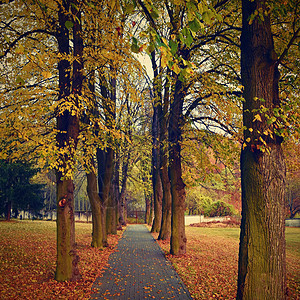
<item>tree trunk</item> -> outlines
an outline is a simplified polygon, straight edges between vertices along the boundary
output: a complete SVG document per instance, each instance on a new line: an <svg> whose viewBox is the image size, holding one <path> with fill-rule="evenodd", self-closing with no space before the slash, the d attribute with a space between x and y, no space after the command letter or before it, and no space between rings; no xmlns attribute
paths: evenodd
<svg viewBox="0 0 300 300"><path fill-rule="evenodd" d="M161 227L162 215L162 199L163 195L162 184L160 174L160 144L159 137L160 139L159 130L159 107L161 110L161 104L160 79L160 75L158 72L158 67L156 63L155 57L155 53L153 51L151 54L152 67L154 72L154 78L153 87L154 91L153 108L152 131L152 138L153 142L152 149L152 182L153 186L154 206L154 218L152 227L151 232L159 232Z"/></svg>
<svg viewBox="0 0 300 300"><path fill-rule="evenodd" d="M169 177L168 172L168 150L167 146L168 142L167 137L167 116L169 105L169 83L167 80L165 87L163 110L162 106L158 106L159 121L160 129L159 127L160 137L160 173L162 184L163 193L162 204L162 220L161 227L158 239L164 240L168 240L171 235L171 227L172 205L171 186Z"/></svg>
<svg viewBox="0 0 300 300"><path fill-rule="evenodd" d="M154 218L151 230L151 232L159 232L161 227L162 215L162 196L163 198L162 184L159 169L154 169L153 172L153 185L154 193L153 191L154 199Z"/></svg>
<svg viewBox="0 0 300 300"><path fill-rule="evenodd" d="M116 153L115 165L114 172L114 178L113 182L114 190L115 201L117 206L116 209L117 226L117 230L122 230L122 226L124 225L124 218L123 211L121 207L120 194L120 178L119 174L120 170L120 159L119 150L117 150Z"/></svg>
<svg viewBox="0 0 300 300"><path fill-rule="evenodd" d="M171 183L172 205L172 220L170 253L174 255L186 254L186 243L187 241L185 233L185 221L184 217L185 211L185 200L186 196L185 189L185 185L182 179L181 156L181 145L183 120L182 119L182 113L185 91L182 83L175 74L174 76L175 81L175 85L173 97L173 101L170 108L169 135L170 152L169 157L169 175Z"/></svg>
<svg viewBox="0 0 300 300"><path fill-rule="evenodd" d="M101 248L104 246L103 239L103 222L102 217L101 200L98 193L97 178L97 177L93 168L91 168L90 172L86 174L87 180L87 192L91 206L92 214L92 239L91 246L94 247ZM92 159L92 165L94 168L94 162Z"/></svg>
<svg viewBox="0 0 300 300"><path fill-rule="evenodd" d="M117 233L117 229L116 209L116 205L114 193L113 180L114 178L115 152L113 149L113 145L114 141L110 138L111 145L107 152L106 160L111 160L111 166L109 170L109 175L111 179L110 185L110 189L108 197L106 217L106 228L108 234ZM116 121L115 122L116 116L116 70L113 66L114 62L111 62L110 70L111 70L110 86L109 99L105 101L105 106L104 104L105 109L106 125L110 130L114 130Z"/></svg>
<svg viewBox="0 0 300 300"><path fill-rule="evenodd" d="M10 221L11 217L11 212L12 204L10 200L7 200L6 209L5 215L6 221Z"/></svg>
<svg viewBox="0 0 300 300"><path fill-rule="evenodd" d="M123 159L122 172L122 179L121 186L120 199L120 203L119 216L121 225L126 225L127 220L126 207L126 201L125 197L126 195L126 191L128 175L128 170L130 159L131 154L129 150L125 161Z"/></svg>
<svg viewBox="0 0 300 300"><path fill-rule="evenodd" d="M59 281L76 280L80 278L79 271L77 266L79 259L76 251L75 240L74 201L74 185L72 179L68 179L66 173L74 168L74 156L77 144L79 131L79 118L77 113L73 114L71 111L65 110L61 113L58 107L57 124L57 128L58 132L56 138L59 151L57 178L57 262L55 279ZM70 71L71 66L68 60L64 59L58 62L59 78L59 100L63 104L66 102L72 102L72 106L78 108L78 100L77 96L80 95L82 86L82 71L83 67L82 60L82 55L83 45L81 35L80 13L76 11L77 18L74 18L73 34L74 42L74 54L77 58L73 64L73 87L72 91L75 97L70 97L71 83ZM59 11L59 28L57 34L59 53L63 55L69 55L69 32L65 25L68 20L68 15L64 12L68 12L70 7L70 2L66 1Z"/></svg>
<svg viewBox="0 0 300 300"><path fill-rule="evenodd" d="M107 226L106 222L107 214L107 209L109 200L109 196L112 178L113 170L113 151L110 147L106 150L97 149L98 174L98 180L99 194L101 201L102 206L103 230L103 241L105 246L107 246Z"/></svg>
<svg viewBox="0 0 300 300"><path fill-rule="evenodd" d="M107 137L109 146L105 150L97 149L98 173L98 177L99 195L101 199L102 203L103 218L104 224L104 239L107 244L107 234L108 226L111 222L112 213L112 209L110 205L111 195L110 195L113 176L114 166L114 159L113 140L109 134ZM111 70L113 77L110 81L110 86L111 88L109 92L108 83L105 78L101 78L101 94L103 98L102 103L104 111L106 127L110 130L113 130L115 126L116 108L116 82L115 71L112 67Z"/></svg>
<svg viewBox="0 0 300 300"><path fill-rule="evenodd" d="M168 159L165 153L162 155L166 157L162 157L163 162L163 166L162 164L160 171L162 180L163 195L162 204L162 220L161 227L158 239L164 240L168 240L170 238L171 234L171 228L172 206L171 186L169 178L167 163L164 161Z"/></svg>
<svg viewBox="0 0 300 300"><path fill-rule="evenodd" d="M256 16L252 24L249 24L249 19L259 8L266 12L265 1L258 0L254 1L243 0L243 27L241 39L241 71L244 88L244 100L243 115L245 128L244 135L245 143L241 155L242 197L242 217L240 241L238 276L238 286L237 299L286 299L285 231L284 195L285 183L285 165L281 145L281 138L275 136L273 125L267 123L266 115L260 115L258 110L262 105L270 110L268 115L272 115L273 109L280 106L278 87L279 75L272 35L269 16L264 16L263 20ZM261 134L269 130L269 135ZM256 118L258 113L261 118Z"/></svg>
<svg viewBox="0 0 300 300"><path fill-rule="evenodd" d="M107 233L110 234L117 234L117 205L115 191L115 185L113 181L111 185L111 190L109 196L108 206L107 211L106 223Z"/></svg>
<svg viewBox="0 0 300 300"><path fill-rule="evenodd" d="M153 198L149 195L147 195L146 191L144 191L144 195L146 204L145 221L145 225L146 223L147 225L152 226L151 211L151 198Z"/></svg>

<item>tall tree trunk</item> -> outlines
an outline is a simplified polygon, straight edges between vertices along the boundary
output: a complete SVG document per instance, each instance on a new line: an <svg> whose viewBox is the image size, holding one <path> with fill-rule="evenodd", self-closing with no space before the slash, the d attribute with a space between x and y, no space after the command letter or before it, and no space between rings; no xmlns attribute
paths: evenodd
<svg viewBox="0 0 300 300"><path fill-rule="evenodd" d="M77 265L79 260L76 250L75 241L74 200L74 185L72 179L69 179L65 174L74 167L74 156L77 144L79 131L79 123L78 110L75 114L65 109L62 113L58 107L57 124L57 145L60 152L60 156L58 160L59 165L58 170L56 175L57 179L57 262L55 279L59 281L72 280L76 280L80 278L79 270ZM72 92L75 97L70 97L71 83L70 71L71 66L68 60L63 59L58 63L59 77L59 100L64 106L64 102L72 102L73 107L78 108L78 97L81 93L82 85L82 74L83 66L82 59L83 43L81 33L80 12L72 10L72 13L77 16L74 19L73 33L74 45L74 55L77 59L73 62L73 81ZM57 34L59 53L63 55L69 55L69 32L65 25L68 20L68 13L70 6L70 1L65 1L64 6L59 9L59 28Z"/></svg>
<svg viewBox="0 0 300 300"><path fill-rule="evenodd" d="M109 198L107 211L106 226L108 235L109 234L116 234L117 232L117 205L115 192L114 175L113 177Z"/></svg>
<svg viewBox="0 0 300 300"><path fill-rule="evenodd" d="M172 220L170 253L174 255L186 254L186 243L187 241L185 233L185 221L184 217L185 211L185 200L186 196L185 189L185 185L182 179L181 154L181 146L183 119L182 112L185 93L183 83L179 80L177 75L173 74L175 80L175 84L173 96L173 101L170 107L169 136L170 151L169 156L169 175L171 183L172 205Z"/></svg>
<svg viewBox="0 0 300 300"><path fill-rule="evenodd" d="M162 182L163 195L162 202L162 220L161 227L158 239L165 240L169 239L171 235L171 227L172 205L171 186L169 177L168 172L168 146L167 130L168 119L167 115L169 107L169 80L165 84L164 100L163 107L159 105L158 109L160 130L160 174Z"/></svg>
<svg viewBox="0 0 300 300"><path fill-rule="evenodd" d="M112 225L112 234L116 234L117 232L117 230L122 230L122 226L120 226L119 217L119 206L120 198L119 200L120 195L119 184L119 160L118 153L116 150L115 154L115 158L114 171L112 185L112 191L111 193L113 198L114 206Z"/></svg>
<svg viewBox="0 0 300 300"><path fill-rule="evenodd" d="M101 200L102 208L103 230L103 242L106 247L107 245L107 229L106 224L107 210L109 198L110 188L112 179L113 169L113 151L110 147L106 151L98 148L97 151L98 173L98 179L99 195Z"/></svg>
<svg viewBox="0 0 300 300"><path fill-rule="evenodd" d="M154 218L151 230L151 232L159 232L161 227L162 215L162 196L163 198L162 184L159 169L153 168L153 175L152 173L153 179L153 186L154 208L153 213L154 211ZM157 155L153 155L154 157Z"/></svg>
<svg viewBox="0 0 300 300"><path fill-rule="evenodd" d="M245 144L241 153L242 199L242 217L239 256L237 299L285 299L286 294L285 231L284 197L285 181L285 165L281 145L281 138L275 136L273 125L268 123L264 115L260 115L258 111L261 105L268 109L271 116L273 109L280 106L278 87L279 74L273 42L269 14L262 19L256 16L252 24L249 23L250 16L254 16L255 11L267 11L264 0L243 0L243 27L241 39L241 71L244 88L244 99L243 116L245 129L244 134ZM267 130L269 130L269 135L260 135Z"/></svg>
<svg viewBox="0 0 300 300"><path fill-rule="evenodd" d="M122 225L124 224L124 220L123 213L121 208L120 197L120 178L119 174L120 170L120 159L119 150L117 150L115 154L116 155L115 159L114 176L113 182L114 188L114 194L117 207L116 206L117 225L117 230L122 230Z"/></svg>
<svg viewBox="0 0 300 300"><path fill-rule="evenodd" d="M152 132L152 138L153 142L152 149L152 182L153 186L154 206L154 218L152 227L151 232L159 232L161 227L162 213L162 198L163 196L162 183L160 175L160 157L159 152L160 144L159 137L160 139L159 130L159 115L158 110L161 109L160 75L158 72L158 67L156 63L155 56L155 52L152 52L151 55L152 68L154 72L154 77L153 88L154 92L153 107Z"/></svg>
<svg viewBox="0 0 300 300"><path fill-rule="evenodd" d="M98 177L99 195L101 199L102 203L102 207L104 227L104 240L107 245L107 234L108 224L112 221L107 219L107 218L111 219L110 194L114 168L114 158L113 141L109 134L108 136L108 144L109 146L105 149L97 149L98 173ZM116 79L115 73L113 68L112 71L113 76L110 82L110 87L111 91L108 90L108 83L105 78L101 78L101 87L102 103L104 111L105 117L105 122L106 126L109 130L113 130L115 126L116 108Z"/></svg>
<svg viewBox="0 0 300 300"><path fill-rule="evenodd" d="M126 192L128 175L128 171L131 154L129 150L127 153L126 159L124 161L123 159L122 172L121 190L120 195L120 221L121 225L126 225L127 220L126 205Z"/></svg>
<svg viewBox="0 0 300 300"><path fill-rule="evenodd" d="M106 229L108 234L117 233L117 229L116 228L117 224L116 215L116 206L114 194L113 180L115 160L115 152L113 149L113 143L114 143L113 139L110 139L111 146L109 147L112 149L108 149L106 158L112 161L111 169L109 170L111 179L109 195L108 196L106 216ZM105 108L106 124L109 129L113 130L115 129L116 109L116 70L112 66L110 67L111 71L109 99L107 99L108 103L104 105Z"/></svg>

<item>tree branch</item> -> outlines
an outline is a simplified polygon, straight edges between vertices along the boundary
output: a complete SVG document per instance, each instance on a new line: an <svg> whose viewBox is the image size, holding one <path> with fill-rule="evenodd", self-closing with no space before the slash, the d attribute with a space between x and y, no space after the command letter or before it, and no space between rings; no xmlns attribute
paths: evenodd
<svg viewBox="0 0 300 300"><path fill-rule="evenodd" d="M208 98L212 96L213 94L213 92L202 97L200 97L194 100L190 106L188 107L187 112L186 112L184 117L187 118L188 118L193 110L199 105L200 105L203 100ZM229 92L225 92L217 93L219 95L226 95L226 96L230 95L234 95L239 97L243 94L241 92L237 91L233 91Z"/></svg>
<svg viewBox="0 0 300 300"><path fill-rule="evenodd" d="M291 39L282 53L279 58L276 62L277 65L281 64L282 61L287 54L292 45L296 38L300 37L299 36L298 34L300 33L300 26L294 33L293 37Z"/></svg>
<svg viewBox="0 0 300 300"><path fill-rule="evenodd" d="M48 30L40 29L36 29L34 30L28 31L20 35L11 43L9 45L8 50L7 48L1 56L0 54L0 59L4 58L17 43L22 39L35 33L42 33L50 35L55 36L55 33L47 31Z"/></svg>

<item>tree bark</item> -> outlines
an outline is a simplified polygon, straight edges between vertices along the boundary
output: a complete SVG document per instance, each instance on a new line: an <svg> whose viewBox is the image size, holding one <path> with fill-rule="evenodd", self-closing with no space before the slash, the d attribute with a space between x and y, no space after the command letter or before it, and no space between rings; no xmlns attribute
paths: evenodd
<svg viewBox="0 0 300 300"><path fill-rule="evenodd" d="M163 195L162 184L160 174L160 144L159 137L160 139L159 130L159 115L158 110L161 109L161 104L160 79L160 75L158 72L158 67L155 60L155 54L153 51L151 54L152 67L154 72L153 91L154 89L153 108L152 131L152 138L153 142L152 149L152 182L153 186L154 206L154 218L152 227L151 232L159 232L161 227L162 215L162 199Z"/></svg>
<svg viewBox="0 0 300 300"><path fill-rule="evenodd" d="M153 185L154 193L153 191L154 201L154 218L151 230L151 232L159 232L161 227L162 215L162 199L163 195L162 188L162 184L159 169L154 169L153 172Z"/></svg>
<svg viewBox="0 0 300 300"><path fill-rule="evenodd" d="M101 248L104 246L103 241L103 225L101 204L101 200L98 193L97 177L95 173L94 166L94 162L92 158L91 165L92 167L89 173L86 173L87 181L87 192L91 206L92 214L92 239L91 246L94 247Z"/></svg>
<svg viewBox="0 0 300 300"><path fill-rule="evenodd" d="M106 247L107 245L107 228L106 224L107 210L111 183L113 171L113 151L110 147L106 151L98 148L97 151L98 173L98 178L99 196L101 200L102 209L103 229L103 242Z"/></svg>
<svg viewBox="0 0 300 300"><path fill-rule="evenodd" d="M128 171L131 153L128 151L125 161L123 159L122 172L121 190L120 195L120 207L119 211L120 217L119 215L121 225L126 225L127 220L126 215L127 217L126 210L126 197L125 199L126 193L127 183L128 175Z"/></svg>
<svg viewBox="0 0 300 300"><path fill-rule="evenodd" d="M162 184L163 193L162 204L162 220L160 232L158 238L160 240L166 240L170 239L171 233L172 204L171 187L170 181L168 173L168 148L167 146L168 142L167 133L168 123L168 119L167 115L169 107L169 81L167 81L165 87L164 100L163 107L161 106L158 107L159 120L160 144L160 173Z"/></svg>
<svg viewBox="0 0 300 300"><path fill-rule="evenodd" d="M184 217L185 211L185 200L186 196L185 189L185 185L182 179L181 154L181 147L183 119L182 111L185 94L185 89L183 83L179 80L177 75L173 74L175 80L175 84L173 96L173 100L170 107L169 136L169 143L170 147L169 158L169 175L171 183L172 205L172 223L171 234L170 253L174 255L186 254L186 243L187 241L185 233L185 221Z"/></svg>
<svg viewBox="0 0 300 300"><path fill-rule="evenodd" d="M57 262L55 279L59 281L76 280L80 278L79 270L77 265L79 260L76 250L75 241L74 200L74 185L72 180L64 175L68 170L73 168L74 163L74 156L77 144L79 131L79 115L68 110L61 112L58 107L57 120L57 128L58 132L56 138L59 151L57 178ZM80 12L76 12L78 18L74 18L73 36L74 40L74 56L78 56L73 65L73 83L72 92L75 97L70 97L71 83L70 71L71 67L70 62L66 59L60 60L58 64L59 76L59 101L71 102L75 108L78 108L78 100L77 96L80 95L82 86L82 71L83 67L82 58L82 54L83 44L81 35ZM69 55L69 32L64 23L69 20L67 13L71 5L69 1L64 1L64 7L60 7L58 15L59 19L59 28L57 34L59 53L63 55Z"/></svg>
<svg viewBox="0 0 300 300"><path fill-rule="evenodd" d="M6 209L5 215L6 221L10 221L11 217L11 213L12 203L10 200L7 200Z"/></svg>
<svg viewBox="0 0 300 300"><path fill-rule="evenodd" d="M109 195L108 196L106 216L106 229L108 234L115 234L117 233L116 202L116 198L114 194L114 188L113 184L115 165L115 152L113 149L113 144L114 142L112 138L110 141L111 145L109 150L108 148L106 160L111 160L111 167L109 170L109 175L111 179ZM106 123L107 127L111 130L115 130L116 108L116 70L111 66L110 90L108 103L104 105L105 109Z"/></svg>
<svg viewBox="0 0 300 300"><path fill-rule="evenodd" d="M151 211L152 200L152 196L147 194L145 190L144 193L146 207L145 218L145 224L150 225L148 226L152 226Z"/></svg>
<svg viewBox="0 0 300 300"><path fill-rule="evenodd" d="M249 18L257 11L261 10L266 11L265 0L252 1L248 0L243 0L243 27L241 39L241 72L244 89L243 95L245 100L243 107L243 116L245 129L244 134L245 144L241 153L242 203L242 217L239 256L237 299L286 299L285 229L284 197L285 181L285 164L281 146L282 139L274 134L273 124L268 124L264 114L260 116L261 121L255 118L261 105L269 109L269 114L272 114L273 109L280 106L278 87L279 75L272 35L269 16L264 15L264 19L256 16L252 24L249 24ZM262 135L266 130L270 130L273 135Z"/></svg>

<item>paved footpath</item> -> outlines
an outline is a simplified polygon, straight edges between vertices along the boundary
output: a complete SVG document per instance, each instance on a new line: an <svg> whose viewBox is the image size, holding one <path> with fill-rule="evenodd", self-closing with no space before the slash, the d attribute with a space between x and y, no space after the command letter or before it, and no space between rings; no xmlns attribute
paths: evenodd
<svg viewBox="0 0 300 300"><path fill-rule="evenodd" d="M91 299L121 299L125 300L156 299L176 299L181 300L188 299L192 299L187 289L170 263L165 257L161 249L149 232L146 226L142 225L129 225L125 231L121 240L119 241L116 252L112 253L108 261L109 265L102 277L98 278L93 285Z"/></svg>

